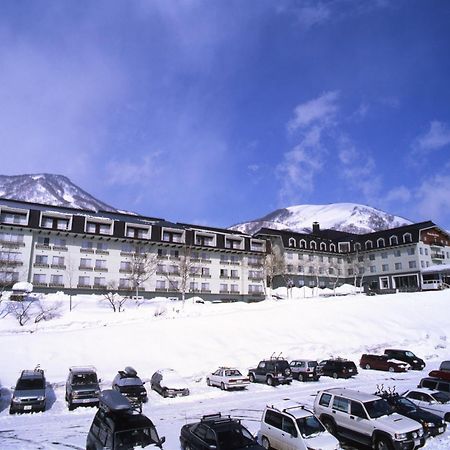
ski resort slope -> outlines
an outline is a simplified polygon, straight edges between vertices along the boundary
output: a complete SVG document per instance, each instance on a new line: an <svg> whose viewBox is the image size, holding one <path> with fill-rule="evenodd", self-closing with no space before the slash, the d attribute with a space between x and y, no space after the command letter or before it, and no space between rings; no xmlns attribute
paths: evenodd
<svg viewBox="0 0 450 450"><path fill-rule="evenodd" d="M444 359L450 359L450 291L388 295L369 297L360 294L343 296L317 297L310 290L294 289L291 297L254 304L220 304L200 303L190 300L183 304L161 299L152 300L140 305L129 303L124 312L114 314L99 296L74 297L74 311L68 311L68 298L61 294L50 296L43 301L49 304L60 302L62 310L61 317L47 322L19 327L11 316L0 321L1 356L0 379L2 394L0 401L0 449L82 449L96 408L81 408L69 412L64 401L64 384L70 365L96 365L104 389L109 388L117 370L132 365L144 380L148 380L156 369L174 367L184 378L192 393L188 398L164 399L152 391L143 411L154 421L160 435L166 436L165 450L179 449L179 430L186 422L200 418L202 414L220 412L242 418L245 425L256 434L262 411L267 403L288 397L311 405L318 390L338 385L374 393L378 384L397 387L400 392L413 387ZM294 381L291 386L271 387L255 383L243 392L225 392L206 386L205 376L221 365L237 366L244 372L264 358L281 353L288 359L301 358L323 359L334 355L358 361L363 352L382 353L385 347L409 348L428 363L423 372L412 371L404 374L360 370L360 374L350 380L335 380L324 377L317 383L301 383ZM22 369L32 368L38 364L44 368L49 386L49 401L45 413L12 416L8 414L10 391ZM443 435L427 442L426 449L450 449L450 431ZM286 289L277 290L280 297L287 297Z"/></svg>

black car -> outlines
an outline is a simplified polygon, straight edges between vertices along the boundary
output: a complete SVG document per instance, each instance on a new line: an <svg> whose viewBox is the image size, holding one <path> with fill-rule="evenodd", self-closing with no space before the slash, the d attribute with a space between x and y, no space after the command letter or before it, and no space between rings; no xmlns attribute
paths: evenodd
<svg viewBox="0 0 450 450"><path fill-rule="evenodd" d="M257 367L249 370L248 375L250 382L262 382L272 386L280 384L290 384L292 381L292 370L287 360L281 357L272 357L269 359L260 361Z"/></svg>
<svg viewBox="0 0 450 450"><path fill-rule="evenodd" d="M99 397L99 409L94 418L87 437L86 446L86 450L125 450L155 446L161 448L165 441L165 437L159 438L155 426L149 418L134 409L128 399L118 392L113 390L103 390Z"/></svg>
<svg viewBox="0 0 450 450"><path fill-rule="evenodd" d="M428 389L441 391L446 393L450 393L450 379L449 381L434 377L426 377L420 380L418 387L421 388L428 388Z"/></svg>
<svg viewBox="0 0 450 450"><path fill-rule="evenodd" d="M192 423L184 425L181 429L180 436L180 442L183 450L210 450L213 448L219 450L264 450L264 447L258 444L254 437L251 434L241 423L239 419L234 419L229 416L223 416L220 413L216 414L203 416L200 422Z"/></svg>
<svg viewBox="0 0 450 450"><path fill-rule="evenodd" d="M139 378L135 369L127 365L123 371L121 369L115 377L112 384L112 388L118 391L130 400L133 405L139 405L142 403L148 401L147 392L144 386L144 382Z"/></svg>
<svg viewBox="0 0 450 450"><path fill-rule="evenodd" d="M322 360L319 364L319 366L322 371L322 375L331 377L335 378L349 378L358 374L355 362L340 358L335 359Z"/></svg>
<svg viewBox="0 0 450 450"><path fill-rule="evenodd" d="M391 359L395 359L406 362L410 365L412 370L422 370L426 365L423 359L419 358L412 352L408 350L398 349L385 349L384 354L388 356Z"/></svg>
<svg viewBox="0 0 450 450"><path fill-rule="evenodd" d="M99 380L98 380L95 368L91 366L86 366L82 367L70 367L68 377L66 383L66 391L65 398L68 405L68 409L71 410L78 406L93 406L98 405L98 397L100 393Z"/></svg>
<svg viewBox="0 0 450 450"><path fill-rule="evenodd" d="M395 393L382 392L376 394L387 400L389 404L393 409L393 411L419 422L423 426L426 437L429 436L435 436L444 433L446 430L447 425L442 418L430 412L424 410L416 405L408 399Z"/></svg>

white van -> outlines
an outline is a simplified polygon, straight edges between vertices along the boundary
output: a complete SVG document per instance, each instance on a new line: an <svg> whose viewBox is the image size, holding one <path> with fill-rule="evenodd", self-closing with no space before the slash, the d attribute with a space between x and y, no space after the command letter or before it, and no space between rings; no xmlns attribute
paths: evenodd
<svg viewBox="0 0 450 450"><path fill-rule="evenodd" d="M278 404L267 406L264 411L261 421L261 427L258 433L258 440L262 445L266 449L272 448L278 450L334 450L341 449L339 442L334 436L330 434L319 420L314 416L313 412L309 410L303 405L297 402L289 400L286 400Z"/></svg>

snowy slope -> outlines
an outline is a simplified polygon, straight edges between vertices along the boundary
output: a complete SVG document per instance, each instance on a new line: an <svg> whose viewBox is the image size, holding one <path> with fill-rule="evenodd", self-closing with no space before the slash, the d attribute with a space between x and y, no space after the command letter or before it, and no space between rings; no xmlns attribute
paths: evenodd
<svg viewBox="0 0 450 450"><path fill-rule="evenodd" d="M311 232L312 222L319 222L321 229L331 229L362 234L400 226L413 223L404 218L387 213L378 209L363 205L351 203L334 203L336 204L318 205L298 205L276 210L261 218L232 226L231 229L252 234L264 227L276 229L288 229L298 232Z"/></svg>
<svg viewBox="0 0 450 450"><path fill-rule="evenodd" d="M69 412L64 401L64 383L70 365L95 364L102 379L102 389L108 388L117 370L127 365L133 365L144 380L148 380L156 369L166 367L176 368L185 379L192 393L188 398L164 399L154 392L149 392L149 402L144 405L144 413L153 419L160 435L166 436L165 450L179 450L179 430L187 421L198 420L203 414L219 412L242 418L244 423L254 434L258 431L261 414L267 403L289 398L311 405L318 390L336 386L355 388L367 392L375 392L377 384L396 387L400 392L416 386L419 380L444 359L450 359L450 315L436 313L448 310L450 291L373 296L350 295L344 297L312 298L310 289L294 289L292 299L277 301L270 300L256 304L200 304L187 301L184 307L180 303L154 299L138 307L130 303L124 313L113 313L99 301L101 297L74 297L75 309L70 313L67 306L69 298L57 294L45 301L63 301L62 316L58 319L19 329L11 317L0 320L0 334L2 343L0 375L2 394L0 401L0 449L84 449L88 430L95 412L95 408L82 408ZM220 365L234 365L245 371L273 353L282 352L287 359L306 357L321 359L332 355L350 358L357 363L363 352L380 352L387 347L409 348L425 359L427 366L423 372L412 371L401 375L364 369L352 380L335 380L325 377L316 383L293 382L291 386L272 387L253 383L245 392L227 392L206 386L205 376ZM46 370L50 400L46 412L13 416L8 415L9 387L13 385L21 369L34 367L38 362ZM450 449L450 430L443 435L429 440L425 448L431 450Z"/></svg>
<svg viewBox="0 0 450 450"><path fill-rule="evenodd" d="M24 175L10 176L0 175L0 197L11 199L45 204L59 206L65 206L80 209L84 209L96 211L100 210L111 211L116 211L116 209L98 200L74 184L66 177L61 175L47 174L34 174L32 175Z"/></svg>

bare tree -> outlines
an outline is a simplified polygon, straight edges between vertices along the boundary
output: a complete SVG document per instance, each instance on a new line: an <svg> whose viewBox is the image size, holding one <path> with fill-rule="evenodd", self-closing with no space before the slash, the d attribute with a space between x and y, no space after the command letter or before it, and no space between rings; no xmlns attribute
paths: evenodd
<svg viewBox="0 0 450 450"><path fill-rule="evenodd" d="M370 261L363 255L357 250L353 255L349 256L348 261L348 268L351 270L353 278L353 284L356 290L357 287L361 288L363 284L364 277L370 265Z"/></svg>
<svg viewBox="0 0 450 450"><path fill-rule="evenodd" d="M122 296L117 293L117 287L115 281L108 282L107 291L103 295L103 301L107 302L114 312L123 312L125 304L129 298L128 296Z"/></svg>
<svg viewBox="0 0 450 450"><path fill-rule="evenodd" d="M36 307L36 314L34 318L34 323L38 323L42 321L48 321L61 316L60 309L61 311L61 303L57 303L52 305L44 306L41 302L37 302Z"/></svg>
<svg viewBox="0 0 450 450"><path fill-rule="evenodd" d="M76 279L78 267L78 265L74 258L69 254L65 259L65 274L68 284L70 290L69 295L69 310L72 311L73 307L73 289L75 286Z"/></svg>
<svg viewBox="0 0 450 450"><path fill-rule="evenodd" d="M164 275L168 281L170 288L180 292L183 305L185 301L186 295L189 289L190 280L200 275L201 269L199 265L197 256L193 251L192 246L184 245L176 258L169 260L171 262L168 270L164 270Z"/></svg>
<svg viewBox="0 0 450 450"><path fill-rule="evenodd" d="M342 273L341 272L341 268L338 262L338 257L329 256L329 261L327 266L327 270L326 270L328 278L333 285L333 292L335 296L336 294L336 288Z"/></svg>
<svg viewBox="0 0 450 450"><path fill-rule="evenodd" d="M273 282L275 277L280 276L284 279L287 277L286 269L286 265L283 254L278 246L271 245L269 252L266 255L261 261L261 267L263 271L263 284L264 290L266 297L268 294L268 288L273 289Z"/></svg>
<svg viewBox="0 0 450 450"><path fill-rule="evenodd" d="M130 288L134 293L137 299L139 295L139 289L143 284L146 281L156 272L157 266L157 258L156 254L150 253L147 246L140 244L134 245L132 254L128 265L129 273L128 277Z"/></svg>
<svg viewBox="0 0 450 450"><path fill-rule="evenodd" d="M31 320L32 316L32 310L33 302L28 300L24 300L22 301L9 301L5 307L2 316L4 317L10 315L14 317L18 322L20 326L23 326Z"/></svg>

